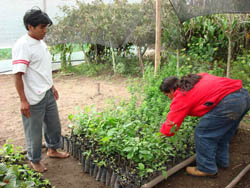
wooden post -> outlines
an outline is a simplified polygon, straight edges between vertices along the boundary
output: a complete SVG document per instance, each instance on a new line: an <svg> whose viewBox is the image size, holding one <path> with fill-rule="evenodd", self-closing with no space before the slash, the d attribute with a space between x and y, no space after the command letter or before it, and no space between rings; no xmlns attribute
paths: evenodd
<svg viewBox="0 0 250 188"><path fill-rule="evenodd" d="M177 72L177 73L178 78L180 76L179 72L180 62L180 51L178 48L176 52L177 52L177 68L176 66Z"/></svg>
<svg viewBox="0 0 250 188"><path fill-rule="evenodd" d="M101 94L100 89L100 83L97 83L97 95L100 95Z"/></svg>
<svg viewBox="0 0 250 188"><path fill-rule="evenodd" d="M161 44L161 0L156 0L156 32L155 49L155 66L154 75L156 76L158 68L160 64L160 60Z"/></svg>

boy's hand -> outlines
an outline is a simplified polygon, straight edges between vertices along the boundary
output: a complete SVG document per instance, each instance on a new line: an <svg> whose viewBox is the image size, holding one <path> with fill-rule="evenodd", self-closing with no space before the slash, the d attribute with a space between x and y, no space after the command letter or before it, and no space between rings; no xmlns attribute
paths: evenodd
<svg viewBox="0 0 250 188"><path fill-rule="evenodd" d="M27 118L29 118L31 116L30 111L30 106L28 102L27 101L23 101L22 103L21 101L21 111L22 115L23 115Z"/></svg>

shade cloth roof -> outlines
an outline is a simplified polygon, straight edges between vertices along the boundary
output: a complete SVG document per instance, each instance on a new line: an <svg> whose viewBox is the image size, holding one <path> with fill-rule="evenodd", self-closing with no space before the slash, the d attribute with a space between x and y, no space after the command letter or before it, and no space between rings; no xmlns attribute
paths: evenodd
<svg viewBox="0 0 250 188"><path fill-rule="evenodd" d="M250 0L170 0L172 4L181 23L189 19L197 16L201 16L213 14L224 13L250 13Z"/></svg>

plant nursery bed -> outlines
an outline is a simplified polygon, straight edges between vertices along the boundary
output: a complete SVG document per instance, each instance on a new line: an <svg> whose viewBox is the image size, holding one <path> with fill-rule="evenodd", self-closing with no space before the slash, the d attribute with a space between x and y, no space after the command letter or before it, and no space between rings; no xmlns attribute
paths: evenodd
<svg viewBox="0 0 250 188"><path fill-rule="evenodd" d="M136 166L131 165L130 161L118 155L114 157L113 163L102 163L98 162L101 158L106 161L108 160L103 156L98 156L98 154L94 154L90 156L86 153L89 151L91 143L87 139L83 137L80 138L73 134L70 136L62 136L63 143L63 147L62 149L68 152L76 159L80 162L83 172L88 174L94 178L98 181L102 182L106 186L113 188L137 188L141 187L160 175L162 175L162 171L155 171L151 172L149 176L145 177L141 177L138 170ZM166 164L166 170L170 169L177 165L187 158L182 159L173 157L171 161Z"/></svg>
<svg viewBox="0 0 250 188"><path fill-rule="evenodd" d="M185 168L179 171L165 180L153 187L160 188L173 187L177 188L181 188L185 187L187 188L196 187L203 188L212 187L217 188L222 187L226 187L241 171L245 167L250 163L250 150L249 146L250 140L250 131L242 129L240 129L233 138L231 142L230 149L230 167L227 169L219 169L219 173L218 177L214 179L208 178L200 178L189 176L185 173ZM149 182L156 177L162 173L160 172L154 172L151 176L146 179L134 179L134 183L127 183L122 180L122 177L130 178L127 176L125 171L122 175L121 171L108 168L104 167L99 167L94 163L94 159L87 159L80 153L84 153L80 144L76 141L74 137L67 137L63 136L64 144L64 150L69 151L75 159L79 160L83 172L87 174L93 178L97 181L101 182L104 187L113 187L117 188L130 187L139 187L144 184ZM250 188L250 173L248 172L241 180L236 186L236 188ZM177 160L167 167L168 170L184 160ZM195 166L195 162L191 164ZM120 168L116 166L118 170Z"/></svg>

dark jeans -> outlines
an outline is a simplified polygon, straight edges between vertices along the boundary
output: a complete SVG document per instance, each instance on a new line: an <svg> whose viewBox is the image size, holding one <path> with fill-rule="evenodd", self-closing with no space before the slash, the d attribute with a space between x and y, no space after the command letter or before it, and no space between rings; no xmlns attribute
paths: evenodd
<svg viewBox="0 0 250 188"><path fill-rule="evenodd" d="M213 109L203 116L199 123L195 129L195 141L197 157L196 158L197 166L198 170L208 173L217 173L217 165L220 167L229 167L229 143L237 128L244 115L247 113L250 108L250 97L246 89L242 89L239 90L230 94L223 98L219 104Z"/></svg>

